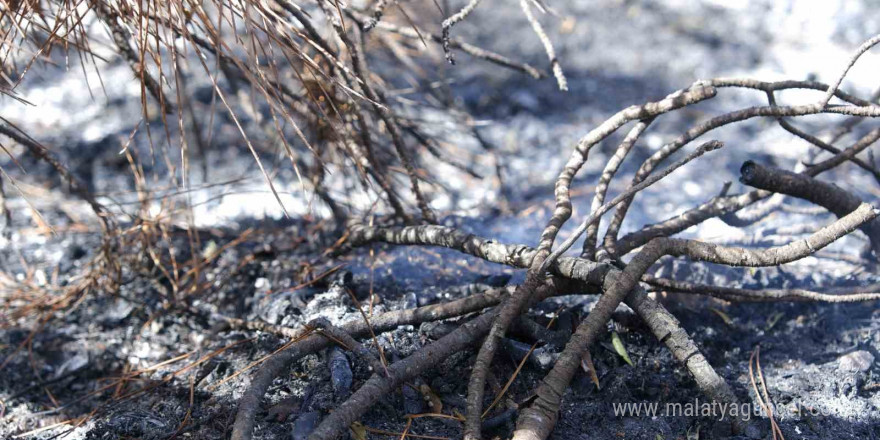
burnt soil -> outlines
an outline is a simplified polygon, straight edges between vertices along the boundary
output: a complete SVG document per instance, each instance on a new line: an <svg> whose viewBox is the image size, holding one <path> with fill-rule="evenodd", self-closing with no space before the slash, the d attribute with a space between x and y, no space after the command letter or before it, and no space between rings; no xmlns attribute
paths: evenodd
<svg viewBox="0 0 880 440"><path fill-rule="evenodd" d="M327 262L319 258L321 249L331 244L335 235L303 221L263 229L257 238L226 250L205 276L219 281L206 296L192 303L205 314L161 313L168 294L158 273L135 273L116 295L91 295L57 321L38 332L23 352L13 356L13 349L31 333L27 327L3 330L5 368L0 380L4 395L3 437L94 412L84 425L73 430L67 438L168 438L177 433L185 438L208 439L227 437L235 413L236 401L248 384L247 374L223 381L286 342L274 335L240 331L215 331L206 316L216 313L295 327L320 316L337 323L362 318L345 290L350 288L366 305L373 290L373 313L440 302L521 278L522 274L443 249L375 246L372 258L366 248ZM738 304L681 295L660 296L661 301L679 318L710 361L733 386L742 402L757 403L749 381L748 360L756 346L773 401L787 410L775 415L788 439L871 439L880 435L877 418L880 401L880 363L854 364L848 360L880 357L880 313L875 304L832 305L804 303ZM579 372L567 394L553 438L648 438L720 438L731 429L727 423L708 416L658 415L654 417L615 414L614 404L658 402L660 407L703 399L690 377L631 311L622 306L615 314L613 325L591 352L601 387L597 388L586 373ZM297 420L305 414L325 415L349 394L333 384L326 351L300 360L273 383L258 417L257 439L297 439ZM443 403L445 414L462 413L468 377L476 348L457 353L421 375L415 385L427 384ZM429 410L417 392L400 390L384 398L360 420L366 427L400 433L405 425L405 415ZM669 276L687 269L691 279L752 280L783 286L804 285L793 273L771 269L754 272L705 268L703 272L670 260L658 265L656 273ZM406 356L457 324L455 320L446 324L400 328L377 338L391 360ZM46 245L64 249L69 258L57 268L60 277L70 277L96 244L97 237L52 238ZM543 325L560 308L577 319L587 313L595 296L571 296L546 300L528 314ZM528 362L495 413L509 415L547 371L538 363ZM89 395L114 376L192 352L193 356L161 367L120 388ZM420 418L413 424L412 433L455 438L461 434L458 422ZM511 349L498 356L489 381L494 390L505 383L521 359ZM306 288L297 289L290 275L319 260L314 270L318 274L344 264L342 268ZM348 355L355 390L371 373L360 360ZM618 331L634 365L630 367L612 348L610 330ZM231 346L195 368L195 374L172 376L174 372L207 354ZM213 230L203 236L221 245L238 235L235 231ZM510 434L513 423L504 419L487 434L504 438ZM769 422L755 415L763 432L750 432L753 436L767 437ZM50 438L71 428L44 431L32 438ZM149 391L125 399L124 395L151 387ZM180 234L177 245L185 248L186 235ZM238 264L247 255L255 256L251 263Z"/></svg>

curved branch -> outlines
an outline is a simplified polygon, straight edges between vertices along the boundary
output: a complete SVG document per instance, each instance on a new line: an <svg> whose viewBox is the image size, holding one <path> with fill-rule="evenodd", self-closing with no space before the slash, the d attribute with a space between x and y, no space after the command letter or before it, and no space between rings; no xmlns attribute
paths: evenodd
<svg viewBox="0 0 880 440"><path fill-rule="evenodd" d="M862 203L859 198L847 191L835 185L817 180L803 173L795 173L785 170L760 165L752 161L746 161L741 168L741 179L742 183L761 189L784 194L806 200L825 208L841 218L858 209ZM865 224L860 228L870 238L873 251L880 256L880 221L873 221Z"/></svg>
<svg viewBox="0 0 880 440"><path fill-rule="evenodd" d="M555 425L562 397L579 365L581 358L611 317L612 313L625 297L634 289L645 272L660 258L666 255L686 256L693 260L748 267L773 266L797 260L811 254L873 219L880 213L868 204L862 204L857 210L818 231L806 239L797 241L787 245L760 250L754 250L721 246L689 240L662 238L652 240L635 256L622 273L615 273L608 277L607 288L585 320L580 324L551 371L542 381L535 392L537 396L532 405L520 414L513 440L543 440L547 438Z"/></svg>
<svg viewBox="0 0 880 440"><path fill-rule="evenodd" d="M759 220L782 206L783 196L764 190L755 190L738 196L716 197L701 205L669 219L647 226L626 236L615 242L605 244L605 249L615 255L624 255L648 242L653 238L673 235L711 218L718 217L730 226L747 226ZM880 128L868 133L854 144L828 160L808 168L802 173L813 177L845 162L848 158L853 157L880 139ZM766 203L747 213L740 213L734 216L739 210L773 195Z"/></svg>
<svg viewBox="0 0 880 440"><path fill-rule="evenodd" d="M697 125L688 130L673 141L664 146L645 161L634 176L631 185L633 186L644 180L661 162L698 137L723 126L757 117L778 117L800 116L824 113L846 114L870 117L880 117L880 107L869 103L865 105L847 106L824 106L817 104L790 106L774 106L752 107L735 111L718 116ZM631 197L619 205L609 225L604 241L605 247L612 248L633 198ZM709 84L716 84L721 80L709 81ZM750 80L739 80L745 83ZM761 84L754 84L756 87Z"/></svg>
<svg viewBox="0 0 880 440"><path fill-rule="evenodd" d="M614 155L608 160L596 186L596 193L592 202L590 212L592 216L604 203L608 187L610 183L623 161L629 153L636 142L648 127L654 119L648 119L643 121L639 121L630 131L621 143L616 150ZM584 242L581 257L589 259L594 259L597 238L600 221L596 221L595 223L589 226L586 237Z"/></svg>
<svg viewBox="0 0 880 440"><path fill-rule="evenodd" d="M688 369L701 392L715 402L728 405L722 407L729 408L733 405L738 405L739 400L725 380L717 373L675 317L658 302L651 300L641 288L635 288L625 299L625 304L634 310L644 321L658 340L664 344L675 358ZM721 416L730 416L733 426L734 433L744 432L748 419L742 414L735 414L729 413Z"/></svg>
<svg viewBox="0 0 880 440"><path fill-rule="evenodd" d="M554 261L571 247L574 243L586 230L588 226L595 223L604 213L608 212L611 208L670 174L677 169L708 152L720 149L723 145L721 142L713 140L703 144L690 154L660 172L633 186L616 197L611 201L602 206L581 224L556 250L551 253L543 263L541 268L543 272L549 264Z"/></svg>
<svg viewBox="0 0 880 440"><path fill-rule="evenodd" d="M364 24L363 22L361 25L364 31L364 32L368 32L377 26L381 19L384 14L384 10L389 3L396 3L396 0L379 0L374 3L372 10L372 15L369 20Z"/></svg>
<svg viewBox="0 0 880 440"><path fill-rule="evenodd" d="M861 56L862 55L880 42L880 34L878 34L863 43L857 50L854 55L850 58L849 62L837 79L828 89L821 103L823 106L827 106L833 96L847 74Z"/></svg>
<svg viewBox="0 0 880 440"><path fill-rule="evenodd" d="M781 194L774 194L769 191L759 190L746 193L757 200L762 200L757 205L747 207L741 210L727 213L719 216L719 219L729 226L736 227L746 227L761 221L781 209L785 201L785 196Z"/></svg>
<svg viewBox="0 0 880 440"><path fill-rule="evenodd" d="M527 20L530 24L543 46L551 64L551 69L556 79L559 90L564 91L568 91L567 81L555 51L553 44L540 23L534 16L528 2L532 0L520 0L520 6Z"/></svg>
<svg viewBox="0 0 880 440"><path fill-rule="evenodd" d="M671 236L681 232L706 220L735 212L763 198L763 191L751 191L747 193L735 196L715 197L703 204L663 221L646 226L625 236L618 240L614 247L615 252L620 255L625 255L655 238Z"/></svg>
<svg viewBox="0 0 880 440"><path fill-rule="evenodd" d="M707 81L707 83L719 88L744 88L757 90L767 92L771 92L794 89L801 89L821 91L825 92L832 86L816 81L786 80L771 82L762 81L748 78L716 78ZM834 96L846 102L859 106L869 106L873 104L870 100L865 100L835 88L834 92Z"/></svg>
<svg viewBox="0 0 880 440"><path fill-rule="evenodd" d="M880 139L880 129L874 129L866 134L856 142L853 146L822 162L810 166L805 173L811 176L814 176L835 167L848 160L852 160L857 154L871 146Z"/></svg>
<svg viewBox="0 0 880 440"><path fill-rule="evenodd" d="M442 23L442 35L441 37L442 45L447 61L451 64L455 64L455 60L450 48L450 32L451 28L463 20L474 11L482 0L471 0L468 4L463 7L460 11L446 19Z"/></svg>

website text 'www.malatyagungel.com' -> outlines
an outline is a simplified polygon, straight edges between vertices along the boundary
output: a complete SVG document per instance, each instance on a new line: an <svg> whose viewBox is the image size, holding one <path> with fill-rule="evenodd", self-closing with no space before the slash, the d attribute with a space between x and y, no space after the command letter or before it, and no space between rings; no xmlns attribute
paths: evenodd
<svg viewBox="0 0 880 440"><path fill-rule="evenodd" d="M733 404L695 400L683 403L637 402L629 402L611 403L614 415L620 417L711 417L720 420L733 418L750 419L767 417L769 412L780 419L788 415L827 416L824 409L809 405L805 405L795 402L783 404L771 404L768 408L758 404L747 403Z"/></svg>

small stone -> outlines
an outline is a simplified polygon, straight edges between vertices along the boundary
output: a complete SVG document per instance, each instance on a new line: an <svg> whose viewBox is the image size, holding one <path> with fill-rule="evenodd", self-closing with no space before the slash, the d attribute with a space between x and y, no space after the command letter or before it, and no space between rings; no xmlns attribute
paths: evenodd
<svg viewBox="0 0 880 440"><path fill-rule="evenodd" d="M120 323L128 317L135 308L135 304L124 299L125 298L117 297L111 304L106 307L103 319L106 324L111 325Z"/></svg>
<svg viewBox="0 0 880 440"><path fill-rule="evenodd" d="M861 350L842 356L838 359L839 369L844 371L855 372L863 372L868 370L874 362L875 358L870 352L864 350Z"/></svg>
<svg viewBox="0 0 880 440"><path fill-rule="evenodd" d="M46 272L41 269L37 269L34 273L34 282L35 282L37 286L42 286L40 287L47 285L48 282Z"/></svg>
<svg viewBox="0 0 880 440"><path fill-rule="evenodd" d="M79 370L87 365L89 360L88 353L85 351L81 351L76 353L65 361L58 369L55 374L55 378L59 378L69 373Z"/></svg>
<svg viewBox="0 0 880 440"><path fill-rule="evenodd" d="M406 414L420 414L426 412L426 404L419 391L408 384L402 387L402 390L404 398L404 410ZM415 381L420 383L420 379Z"/></svg>
<svg viewBox="0 0 880 440"><path fill-rule="evenodd" d="M266 277L261 277L256 280L254 285L255 289L260 290L268 290L269 288L269 281Z"/></svg>

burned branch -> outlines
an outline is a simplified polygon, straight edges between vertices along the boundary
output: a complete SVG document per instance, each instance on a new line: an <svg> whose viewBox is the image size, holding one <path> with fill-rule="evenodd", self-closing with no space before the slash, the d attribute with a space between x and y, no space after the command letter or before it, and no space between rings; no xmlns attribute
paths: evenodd
<svg viewBox="0 0 880 440"><path fill-rule="evenodd" d="M232 436L232 440L251 439L256 413L259 409L261 400L272 381L280 374L283 369L301 357L327 347L332 342L323 336L311 334L311 328L295 329L266 325L262 323L225 318L226 322L233 327L259 330L272 332L296 341L288 348L276 354L266 361L251 381L249 389L240 400ZM412 325L424 322L447 319L474 312L490 307L500 302L507 290L501 289L446 303L409 310L396 311L373 317L368 324L364 321L358 320L342 326L341 330L353 337L367 337L370 333L370 324L374 331L380 332L392 330L402 325Z"/></svg>
<svg viewBox="0 0 880 440"><path fill-rule="evenodd" d="M817 180L805 174L792 172L776 168L763 166L748 160L741 168L741 180L744 184L768 191L784 194L806 200L823 207L841 218L858 209L863 202L859 198L847 191L835 185ZM872 251L880 256L880 222L872 221L864 224L861 229L870 238Z"/></svg>
<svg viewBox="0 0 880 440"><path fill-rule="evenodd" d="M829 294L803 289L769 289L757 290L700 284L654 277L649 275L644 275L641 280L660 289L671 291L712 296L728 301L759 302L792 301L813 301L833 303L871 301L880 300L880 293L857 291L835 294Z"/></svg>
<svg viewBox="0 0 880 440"><path fill-rule="evenodd" d="M659 238L653 240L637 254L622 273L611 281L587 318L581 323L552 369L536 390L537 397L530 407L522 412L513 439L532 440L542 440L547 438L555 425L561 400L580 363L581 358L610 318L613 312L631 290L635 288L643 275L662 255L685 256L693 260L748 267L775 266L800 259L811 254L877 217L880 212L868 204L862 204L858 209L807 238L784 246L762 250L723 247L690 240Z"/></svg>

